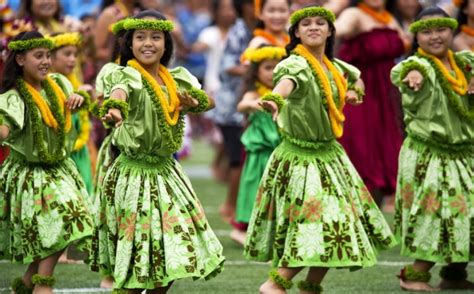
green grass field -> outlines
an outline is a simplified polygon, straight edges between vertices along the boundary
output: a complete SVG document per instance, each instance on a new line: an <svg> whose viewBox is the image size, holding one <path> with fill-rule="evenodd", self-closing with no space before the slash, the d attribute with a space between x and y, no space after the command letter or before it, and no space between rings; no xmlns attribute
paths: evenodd
<svg viewBox="0 0 474 294"><path fill-rule="evenodd" d="M230 226L221 222L217 209L227 194L225 186L204 175L209 174L206 169L211 157L210 148L203 143L197 141L193 146L192 157L184 161L183 164L193 177L191 177L195 190L203 205L211 225L219 237L224 247L224 252L227 259L223 273L209 281L202 281L182 280L175 283L169 293L258 293L258 286L266 280L267 273L270 268L268 264L247 262L242 255L242 248L231 240L228 236L231 230ZM322 284L325 293L401 293L396 276L403 263L410 261L399 256L399 247L380 253L378 266L354 272L346 270L331 270ZM100 280L99 275L88 270L85 265L69 265L61 264L56 267L55 275L57 279L56 289L57 293L97 293ZM9 293L8 288L14 277L21 276L26 266L0 263L0 293ZM437 284L439 280L438 273L440 267L438 266L432 271L433 275L432 285ZM471 263L469 269L470 276L474 278L474 268ZM296 276L296 281L304 278L304 272ZM464 293L457 291L446 291L442 293ZM387 219L391 222L392 216L387 214ZM297 293L296 288L288 293Z"/></svg>

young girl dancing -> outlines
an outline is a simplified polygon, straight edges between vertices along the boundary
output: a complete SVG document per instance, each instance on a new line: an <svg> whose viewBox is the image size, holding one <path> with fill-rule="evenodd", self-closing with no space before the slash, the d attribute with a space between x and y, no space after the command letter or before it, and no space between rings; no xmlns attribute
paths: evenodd
<svg viewBox="0 0 474 294"><path fill-rule="evenodd" d="M114 278L114 289L137 294L145 289L150 293L165 293L175 280L187 277L200 278L209 278L220 272L224 259L221 245L207 222L201 205L180 165L173 159L172 154L178 150L183 138L184 118L185 112L201 112L207 110L211 103L195 78L186 70L180 67L169 71L166 67L173 53L173 45L170 33L174 25L156 10L146 10L125 21L123 25L126 31L121 51L121 66L110 74L111 88L104 87L105 101L101 109L101 115L106 123L113 125L112 142L119 150L120 154L107 172L100 195L100 220L94 242L95 250L90 251L92 255L91 268Z"/></svg>
<svg viewBox="0 0 474 294"><path fill-rule="evenodd" d="M474 288L474 284L467 281L466 266L473 257L473 241L474 232L472 208L474 197L474 112L473 108L474 80L473 75L474 55L470 50L454 53L450 50L457 21L451 18L439 7L431 7L422 11L410 27L410 31L415 35L414 54L392 69L391 78L393 83L398 86L401 92L407 136L400 151L396 199L395 228L396 235L401 239L401 254L415 259L414 263L403 268L399 276L401 288L406 290L431 291L436 289L428 284L431 275L429 271L435 263L447 263L440 272L442 280L439 288Z"/></svg>
<svg viewBox="0 0 474 294"><path fill-rule="evenodd" d="M0 257L8 258L13 262L29 264L24 276L15 280L12 286L14 293L51 293L55 280L53 276L54 268L63 250L74 241L79 241L77 248L84 249L93 232L93 221L89 212L88 193L74 163L69 157L76 140L76 133L72 127L71 113L89 105L81 95L73 93L72 86L66 78L58 74L47 75L51 65L50 53L53 43L34 30L17 35L8 45L10 51L5 65L0 92L0 141L10 147L11 154L0 168L0 246Z"/></svg>
<svg viewBox="0 0 474 294"><path fill-rule="evenodd" d="M241 140L245 148L247 154L240 180L236 214L236 222L243 224L248 224L250 219L259 183L264 171L269 158L273 151L280 142L280 137L275 123L269 113L264 112L260 104L259 98L270 92L273 87L272 77L275 66L286 54L285 48L269 46L263 45L256 49L251 49L246 52L246 58L250 63L250 70L246 78L245 83L246 90L242 99L237 106L237 110L248 115L248 119L249 125L242 135ZM245 230L240 230L234 229L231 235L232 239L242 244L244 243L246 234Z"/></svg>
<svg viewBox="0 0 474 294"><path fill-rule="evenodd" d="M291 16L290 43L287 47L288 57L278 64L274 72L274 88L272 93L261 98L264 107L272 112L281 130L282 142L272 154L261 181L249 226L245 248L245 257L259 261L272 260L273 268L268 279L260 288L261 293L283 293L292 286L292 278L305 267L310 268L306 280L297 284L302 293L320 293L322 289L320 284L330 267L355 269L374 265L376 261L376 249L383 249L393 246L396 242L382 214L341 146L335 139L342 135L344 116L342 112L345 103L360 104L363 84L359 77L360 72L350 65L334 58L332 52L334 41L334 14L325 8L312 6L297 11Z"/></svg>

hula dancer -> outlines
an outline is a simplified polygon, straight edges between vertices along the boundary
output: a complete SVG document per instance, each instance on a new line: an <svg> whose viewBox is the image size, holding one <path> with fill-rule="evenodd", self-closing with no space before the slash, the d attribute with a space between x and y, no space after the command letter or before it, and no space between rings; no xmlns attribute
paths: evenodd
<svg viewBox="0 0 474 294"><path fill-rule="evenodd" d="M322 289L320 284L330 267L355 269L375 265L377 249L384 249L395 245L395 240L382 214L341 146L335 139L342 135L344 117L342 111L345 103L360 104L363 94L363 84L359 77L360 72L356 68L332 57L335 33L333 12L321 7L312 6L297 11L291 16L290 43L287 47L288 58L279 63L274 72L274 88L272 93L261 98L263 106L272 112L281 130L282 142L273 152L261 181L247 235L245 254L247 258L259 261L272 261L273 267L268 280L260 287L261 293L285 293L293 284L291 280L302 268L309 267L307 279L297 285L303 293L320 293Z"/></svg>
<svg viewBox="0 0 474 294"><path fill-rule="evenodd" d="M120 154L106 173L100 198L100 219L94 245L98 247L91 251L92 257L91 268L114 278L114 289L126 292L140 291L145 289L165 292L175 280L188 277L209 279L221 271L224 260L221 245L208 224L201 205L180 165L173 159L172 154L178 150L183 138L185 112L202 112L211 107L211 102L195 78L186 70L180 67L169 71L166 67L173 53L173 45L170 33L174 25L156 10L146 10L124 22L125 33L121 54L121 66L103 79L110 82L113 87L104 86L104 95L106 99L101 108L101 115L106 123L115 127L112 136L112 143L119 149Z"/></svg>
<svg viewBox="0 0 474 294"><path fill-rule="evenodd" d="M410 26L410 30L415 36L414 55L393 68L391 75L392 82L398 86L403 95L402 100L407 136L400 152L396 199L395 232L401 240L401 255L416 259L413 264L403 268L399 276L401 288L408 290L429 291L436 290L428 284L431 275L429 271L435 263L447 263L440 272L442 279L441 288L473 288L474 284L467 280L466 266L473 258L474 232L472 207L474 199L474 98L474 80L473 75L474 55L470 50L454 53L449 49L453 40L453 34L458 24L441 9L436 6L423 10L417 17L417 21Z"/></svg>
<svg viewBox="0 0 474 294"><path fill-rule="evenodd" d="M93 221L89 211L87 191L74 163L69 157L76 140L76 133L72 125L71 112L88 107L87 99L73 92L70 82L60 74L47 75L51 64L49 56L53 43L35 31L20 33L8 46L10 50L5 66L0 93L0 140L11 148L11 154L0 168L0 248L0 258L7 258L14 262L30 265L23 277L15 280L12 288L15 293L32 293L34 287L35 293L51 293L55 280L53 276L54 268L60 255L67 246L76 240L78 249L85 249L86 242L93 233Z"/></svg>

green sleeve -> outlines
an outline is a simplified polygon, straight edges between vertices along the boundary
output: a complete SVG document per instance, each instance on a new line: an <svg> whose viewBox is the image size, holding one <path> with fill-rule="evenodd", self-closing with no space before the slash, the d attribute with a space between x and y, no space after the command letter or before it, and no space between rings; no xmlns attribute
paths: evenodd
<svg viewBox="0 0 474 294"><path fill-rule="evenodd" d="M197 78L192 75L188 70L183 67L177 67L170 70L170 73L173 78L176 82L177 83L178 91L189 90L187 89L194 88L201 89L201 86Z"/></svg>
<svg viewBox="0 0 474 294"><path fill-rule="evenodd" d="M463 63L463 68L461 68L462 71L467 74L466 77L468 79L468 83L469 83L469 79L473 77L474 75L474 52L467 50L462 50L464 51L457 52L455 53L458 58L460 58Z"/></svg>
<svg viewBox="0 0 474 294"><path fill-rule="evenodd" d="M116 63L110 62L103 66L97 75L95 84L96 92L99 95L103 94L105 90L104 91L105 86L112 86L110 83L106 84L104 78L110 74L113 71L119 67Z"/></svg>
<svg viewBox="0 0 474 294"><path fill-rule="evenodd" d="M310 78L312 74L311 70L306 60L299 56L295 55L291 55L279 63L275 68L273 74L273 81L276 86L281 80L288 79L294 82L295 87L293 91L292 96L299 96L304 97L299 94L304 94L308 89L310 85L308 85Z"/></svg>
<svg viewBox="0 0 474 294"><path fill-rule="evenodd" d="M25 122L25 105L22 99L17 91L12 89L0 95L0 116L3 120L3 124L8 126L11 131L19 130L23 129Z"/></svg>
<svg viewBox="0 0 474 294"><path fill-rule="evenodd" d="M128 66L126 67L119 66L114 70L113 70L104 77L103 82L104 80L103 90L104 98L109 98L112 92L117 89L121 89L127 93L127 98L133 90L139 90L143 89L143 87L140 73L133 68Z"/></svg>
<svg viewBox="0 0 474 294"><path fill-rule="evenodd" d="M57 73L53 73L49 75L60 87L63 91L67 99L74 91L73 87L71 83L64 75Z"/></svg>
<svg viewBox="0 0 474 294"><path fill-rule="evenodd" d="M337 69L341 72L348 82L348 86L353 86L356 82L360 77L361 73L359 69L358 69L354 66L341 60L334 58L334 63Z"/></svg>

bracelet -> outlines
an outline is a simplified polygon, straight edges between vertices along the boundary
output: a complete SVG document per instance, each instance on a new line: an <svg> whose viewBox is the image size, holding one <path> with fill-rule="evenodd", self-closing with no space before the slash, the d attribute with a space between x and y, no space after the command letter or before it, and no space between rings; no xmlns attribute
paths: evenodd
<svg viewBox="0 0 474 294"><path fill-rule="evenodd" d="M274 93L270 93L261 97L261 100L264 101L272 101L276 103L279 111L281 110L285 103L283 96L282 96L279 94Z"/></svg>
<svg viewBox="0 0 474 294"><path fill-rule="evenodd" d="M32 276L32 282L34 285L38 285L50 287L53 287L56 281L54 277L50 276L44 276L37 274L36 274Z"/></svg>
<svg viewBox="0 0 474 294"><path fill-rule="evenodd" d="M318 294L322 293L323 290L320 284L312 283L308 281L302 281L298 282L298 289L302 291L309 292L313 293Z"/></svg>
<svg viewBox="0 0 474 294"><path fill-rule="evenodd" d="M413 266L412 265L408 265L401 269L399 276L398 274L398 276L401 280L406 281L406 280L411 281L428 282L431 278L431 276L430 272L424 272L415 270Z"/></svg>
<svg viewBox="0 0 474 294"><path fill-rule="evenodd" d="M294 283L290 280L286 278L281 276L278 272L277 269L274 269L269 272L269 276L270 280L274 282L276 284L285 289L289 289L292 288L293 284Z"/></svg>
<svg viewBox="0 0 474 294"><path fill-rule="evenodd" d="M403 80L410 71L415 70L419 71L422 75L424 77L428 76L427 75L427 73L425 67L424 67L418 63L412 60L411 60L402 65L404 66L403 67L400 73L400 83L403 84Z"/></svg>
<svg viewBox="0 0 474 294"><path fill-rule="evenodd" d="M74 91L74 93L79 95L83 97L84 100L80 107L77 109L83 110L81 109L85 109L88 110L90 106L91 102L91 97L87 92L82 90L77 90L79 91Z"/></svg>
<svg viewBox="0 0 474 294"><path fill-rule="evenodd" d="M187 90L186 93L190 96L198 100L198 106L189 108L187 111L193 113L199 113L203 112L207 110L209 106L209 98L205 91L202 90L197 88L192 87L192 88Z"/></svg>
<svg viewBox="0 0 474 294"><path fill-rule="evenodd" d="M354 84L353 84L348 87L348 90L352 90L355 91L358 97L357 101L359 102L363 102L363 99L365 95L365 93L363 89L359 87Z"/></svg>
<svg viewBox="0 0 474 294"><path fill-rule="evenodd" d="M100 107L98 101L93 101L89 106L89 107L88 111L95 117L100 118Z"/></svg>
<svg viewBox="0 0 474 294"><path fill-rule="evenodd" d="M99 114L100 117L104 117L108 112L111 109L118 109L121 113L123 121L124 120L128 118L128 103L119 99L111 97L105 101L100 109ZM110 122L106 123L105 122L106 127L113 127L114 124Z"/></svg>

